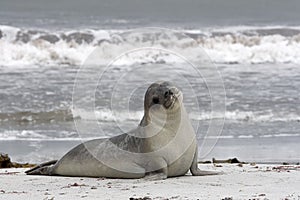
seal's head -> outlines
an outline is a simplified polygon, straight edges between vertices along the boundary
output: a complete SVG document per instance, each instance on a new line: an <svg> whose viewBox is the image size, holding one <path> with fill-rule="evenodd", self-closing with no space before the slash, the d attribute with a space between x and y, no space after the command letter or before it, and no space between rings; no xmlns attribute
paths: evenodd
<svg viewBox="0 0 300 200"><path fill-rule="evenodd" d="M144 116L140 124L143 127L148 127L148 129L152 131L146 131L147 137L152 136L159 133L167 127L172 127L176 129L177 125L180 124L181 116L181 112L183 107L182 104L182 94L180 90L173 84L169 82L156 82L151 84L148 89L145 95L144 102Z"/></svg>
<svg viewBox="0 0 300 200"><path fill-rule="evenodd" d="M182 94L180 90L173 84L169 82L157 82L150 85L145 95L144 105L146 113L150 108L157 107L166 109L167 111L169 110L173 110L179 107L182 102Z"/></svg>

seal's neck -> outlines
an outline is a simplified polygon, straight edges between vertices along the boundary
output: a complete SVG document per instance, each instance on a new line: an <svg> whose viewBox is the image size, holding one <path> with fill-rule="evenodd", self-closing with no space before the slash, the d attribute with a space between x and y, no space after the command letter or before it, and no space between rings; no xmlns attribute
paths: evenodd
<svg viewBox="0 0 300 200"><path fill-rule="evenodd" d="M165 111L167 112L159 112L159 110L152 112L146 112L140 124L141 129L145 138L144 142L143 151L148 152L155 151L165 146L176 137L182 138L178 135L186 134L184 133L186 132L181 130L186 130L187 122L187 114L183 105L176 105L178 106L171 109Z"/></svg>
<svg viewBox="0 0 300 200"><path fill-rule="evenodd" d="M144 117L141 121L139 126L143 128L144 130L144 136L148 138L155 136L155 137L159 137L161 135L165 135L162 137L173 137L177 132L181 124L182 120L187 118L186 110L185 110L183 105L181 104L176 104L170 109L165 109L161 107L156 109L150 110L145 109Z"/></svg>
<svg viewBox="0 0 300 200"><path fill-rule="evenodd" d="M173 126L179 123L180 121L183 113L184 115L186 112L183 106L178 106L171 109L166 109L162 108L154 110L145 109L144 115L139 125L142 127L145 127L151 125L158 126L162 126L164 127L169 126Z"/></svg>

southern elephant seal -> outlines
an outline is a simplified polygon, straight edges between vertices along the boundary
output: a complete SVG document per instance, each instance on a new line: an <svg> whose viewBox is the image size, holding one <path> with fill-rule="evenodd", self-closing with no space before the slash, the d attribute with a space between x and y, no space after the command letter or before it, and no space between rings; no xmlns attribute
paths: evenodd
<svg viewBox="0 0 300 200"><path fill-rule="evenodd" d="M164 178L185 175L189 169L194 176L209 175L214 175L219 173L199 170L197 164L197 142L195 133L183 104L182 92L169 82L157 82L150 85L145 95L144 102L144 116L137 128L129 132L111 138L90 140L79 145L72 149L59 160L47 162L27 171L26 174L31 175L54 175L73 176L96 177L121 178L141 178L146 176L153 177Z"/></svg>

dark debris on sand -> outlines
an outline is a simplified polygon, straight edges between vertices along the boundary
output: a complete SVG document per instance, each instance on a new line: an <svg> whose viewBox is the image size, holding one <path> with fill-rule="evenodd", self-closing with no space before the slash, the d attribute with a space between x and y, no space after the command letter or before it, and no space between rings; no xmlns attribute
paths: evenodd
<svg viewBox="0 0 300 200"><path fill-rule="evenodd" d="M248 164L245 162L240 161L236 158L231 158L223 160L218 160L214 158L213 157L212 161L200 161L197 163L202 164L212 164L210 163L217 164L223 163L236 164Z"/></svg>
<svg viewBox="0 0 300 200"><path fill-rule="evenodd" d="M242 162L240 161L236 158L232 158L224 160L218 160L214 158L212 160L213 163L222 163L237 164L248 164L246 162Z"/></svg>
<svg viewBox="0 0 300 200"><path fill-rule="evenodd" d="M24 164L13 162L11 162L11 160L9 156L7 155L9 154L0 153L0 168L30 168L36 166L35 164L24 163Z"/></svg>
<svg viewBox="0 0 300 200"><path fill-rule="evenodd" d="M131 200L153 200L149 197L142 197L134 198L136 197L132 197L128 199Z"/></svg>

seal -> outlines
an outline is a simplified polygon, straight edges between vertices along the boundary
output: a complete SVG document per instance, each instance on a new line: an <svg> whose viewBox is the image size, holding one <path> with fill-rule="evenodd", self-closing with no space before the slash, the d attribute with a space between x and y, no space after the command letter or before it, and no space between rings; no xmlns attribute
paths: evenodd
<svg viewBox="0 0 300 200"><path fill-rule="evenodd" d="M184 175L190 170L193 176L214 175L218 174L217 172L203 171L198 168L197 161L197 142L195 133L183 104L183 96L181 91L170 82L157 82L150 85L145 95L144 102L144 115L138 127L129 132L111 138L91 140L80 144L71 150L60 159L41 164L25 172L27 175L58 175L67 176L90 177L125 178L140 178L147 177L153 179L164 179L168 177L172 177Z"/></svg>

